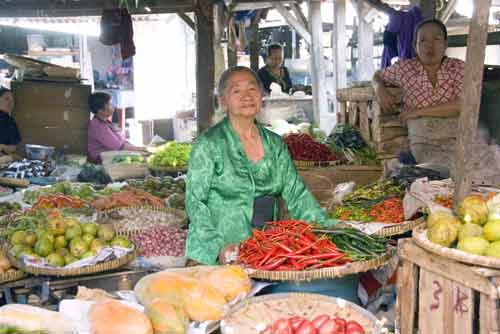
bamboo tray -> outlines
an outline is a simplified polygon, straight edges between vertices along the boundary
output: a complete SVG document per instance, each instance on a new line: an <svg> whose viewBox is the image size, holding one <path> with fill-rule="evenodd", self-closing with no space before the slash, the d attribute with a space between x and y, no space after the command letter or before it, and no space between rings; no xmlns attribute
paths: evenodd
<svg viewBox="0 0 500 334"><path fill-rule="evenodd" d="M280 293L250 298L242 302L233 308L224 318L221 323L221 334L244 334L257 333L263 330L266 326L274 323L281 318L288 318L291 316L302 316L309 320L313 319L320 314L325 314L335 317L339 316L349 320L354 320L359 322L364 328L367 334L377 334L381 333L382 325L373 314L359 306L342 299L319 294L307 293Z"/></svg>
<svg viewBox="0 0 500 334"><path fill-rule="evenodd" d="M15 270L15 271L8 273L0 274L0 284L3 284L8 282L15 281L21 279L26 275L23 271L19 270Z"/></svg>
<svg viewBox="0 0 500 334"><path fill-rule="evenodd" d="M412 221L408 221L398 224L394 224L394 226L388 226L383 228L374 234L376 235L386 237L395 236L400 235L413 230L418 227L426 223L425 219L424 218L420 218Z"/></svg>
<svg viewBox="0 0 500 334"><path fill-rule="evenodd" d="M364 272L378 268L387 263L396 253L394 247L389 247L386 253L377 258L372 260L349 263L342 266L313 270L297 271L267 271L263 270L247 269L247 273L251 278L275 281L309 281L325 279L338 278L353 274Z"/></svg>
<svg viewBox="0 0 500 334"><path fill-rule="evenodd" d="M413 231L413 238L418 246L422 247L426 250L438 255L460 262L476 266L482 266L491 268L500 269L500 258L470 254L457 249L444 247L439 245L435 244L428 239L426 234L427 230L425 227L421 226Z"/></svg>
<svg viewBox="0 0 500 334"><path fill-rule="evenodd" d="M341 160L329 161L311 161L295 160L293 161L297 169L302 169L300 170L309 169L324 167L331 167L336 166L341 164L342 162Z"/></svg>
<svg viewBox="0 0 500 334"><path fill-rule="evenodd" d="M27 273L35 275L55 276L59 277L88 275L117 269L136 259L136 252L135 250L117 259L101 263L94 265L77 268L66 269L62 268L45 268L26 265L8 253L8 258L13 266Z"/></svg>

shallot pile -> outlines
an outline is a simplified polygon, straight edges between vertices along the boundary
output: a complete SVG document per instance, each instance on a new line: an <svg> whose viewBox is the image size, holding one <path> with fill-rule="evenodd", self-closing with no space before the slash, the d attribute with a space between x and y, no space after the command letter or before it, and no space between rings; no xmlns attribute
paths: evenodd
<svg viewBox="0 0 500 334"><path fill-rule="evenodd" d="M138 247L140 256L148 257L163 256L172 256L179 257L184 256L185 243L187 235L187 231L176 225L157 225L141 232L142 233L136 235L131 238L136 246Z"/></svg>

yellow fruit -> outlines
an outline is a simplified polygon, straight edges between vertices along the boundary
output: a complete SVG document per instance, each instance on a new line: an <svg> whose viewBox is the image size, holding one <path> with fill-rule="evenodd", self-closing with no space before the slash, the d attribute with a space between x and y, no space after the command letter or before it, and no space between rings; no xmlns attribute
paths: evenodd
<svg viewBox="0 0 500 334"><path fill-rule="evenodd" d="M481 237L468 237L461 240L460 240L457 246L457 250L458 249L471 254L481 255L485 255L484 254L486 250L489 245L488 241Z"/></svg>
<svg viewBox="0 0 500 334"><path fill-rule="evenodd" d="M498 258L500 258L500 241L499 241L489 244L489 245L486 249L484 255L493 257Z"/></svg>
<svg viewBox="0 0 500 334"><path fill-rule="evenodd" d="M485 200L480 196L474 195L466 197L460 205L457 211L460 219L463 223L471 223L480 225L484 225L488 219L488 208Z"/></svg>
<svg viewBox="0 0 500 334"><path fill-rule="evenodd" d="M479 237L483 235L483 228L477 224L473 224L467 223L468 224L464 224L459 227L459 232L458 239L461 240L467 237Z"/></svg>
<svg viewBox="0 0 500 334"><path fill-rule="evenodd" d="M439 222L435 224L435 225L428 229L427 234L428 239L432 242L440 245L445 247L449 247L457 240L458 236L458 228L456 224L448 222Z"/></svg>
<svg viewBox="0 0 500 334"><path fill-rule="evenodd" d="M483 235L485 239L491 242L500 241L500 222L488 222L484 227L483 231Z"/></svg>
<svg viewBox="0 0 500 334"><path fill-rule="evenodd" d="M427 227L430 228L432 227L439 222L448 222L457 224L457 226L461 224L460 223L456 217L450 212L446 211L435 211L430 214L427 219Z"/></svg>

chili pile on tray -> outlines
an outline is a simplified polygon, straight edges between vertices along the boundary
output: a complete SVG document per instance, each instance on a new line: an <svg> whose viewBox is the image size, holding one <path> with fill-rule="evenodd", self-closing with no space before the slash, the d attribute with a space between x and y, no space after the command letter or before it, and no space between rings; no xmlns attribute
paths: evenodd
<svg viewBox="0 0 500 334"><path fill-rule="evenodd" d="M280 221L269 223L264 231L253 229L253 236L245 241L240 245L239 258L240 263L252 268L262 270L291 271L310 270L341 265L351 261L344 252L339 251L334 243L326 236L318 236L312 232L312 228L309 224L298 221Z"/></svg>
<svg viewBox="0 0 500 334"><path fill-rule="evenodd" d="M289 134L284 138L284 142L287 144L288 148L293 160L304 161L314 161L318 162L329 161L335 161L339 159L331 150L328 145L323 144L316 141L309 135L305 134Z"/></svg>

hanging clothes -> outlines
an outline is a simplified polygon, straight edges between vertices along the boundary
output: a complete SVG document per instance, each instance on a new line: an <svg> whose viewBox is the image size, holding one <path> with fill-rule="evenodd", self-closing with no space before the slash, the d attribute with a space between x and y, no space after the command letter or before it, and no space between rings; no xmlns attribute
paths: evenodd
<svg viewBox="0 0 500 334"><path fill-rule="evenodd" d="M127 9L116 9L104 10L101 19L101 30L100 41L105 45L109 45L120 44L121 48L121 53L123 61L135 55L136 51L133 39L133 27L132 18Z"/></svg>
<svg viewBox="0 0 500 334"><path fill-rule="evenodd" d="M382 55L382 59L381 68L385 68L391 65L391 61L394 57L398 57L400 59L410 59L415 57L415 51L413 45L413 37L415 28L423 19L423 18L420 8L416 7L412 7L409 11L401 11L393 10L390 16L388 25L386 27L384 34L384 49Z"/></svg>

